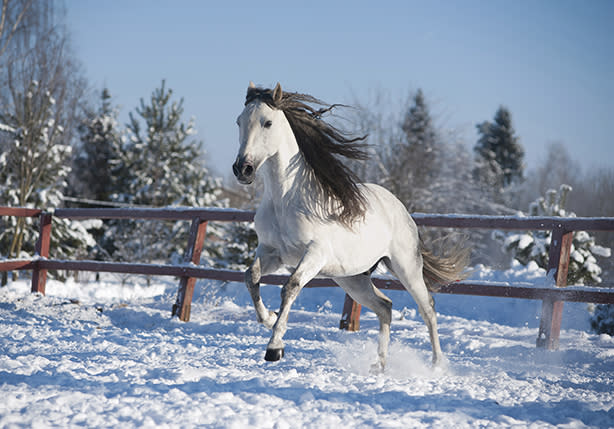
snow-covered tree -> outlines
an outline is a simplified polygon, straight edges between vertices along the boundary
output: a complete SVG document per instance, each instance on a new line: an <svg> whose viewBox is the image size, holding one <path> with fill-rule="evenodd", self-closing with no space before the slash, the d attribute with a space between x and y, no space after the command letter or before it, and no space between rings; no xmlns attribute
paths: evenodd
<svg viewBox="0 0 614 429"><path fill-rule="evenodd" d="M183 122L183 100L172 101L172 92L163 81L161 87L153 91L148 104L141 98L140 106L131 114L127 129L128 137L122 145L120 163L117 167L120 173L111 199L118 202L155 207L176 206L202 207L219 205L220 181L210 177L203 160L202 143L190 138L195 132L192 120ZM116 221L106 235L113 240L114 257L124 260L150 261L160 259L166 260L171 254L182 254L186 246L188 226L182 223L126 221ZM215 235L215 226L209 226L208 231Z"/></svg>
<svg viewBox="0 0 614 429"><path fill-rule="evenodd" d="M87 198L100 201L108 201L117 188L116 179L122 176L121 167L121 131L117 120L118 110L111 105L111 95L106 87L101 93L100 105L96 111L89 110L79 127L80 141L73 162L73 169L70 180L70 190L75 197Z"/></svg>
<svg viewBox="0 0 614 429"><path fill-rule="evenodd" d="M0 125L0 205L52 208L60 206L62 202L62 193L70 167L69 161L74 125L79 121L79 109L86 85L72 56L68 36L62 23L63 15L54 2L13 0L3 3L0 27ZM24 218L4 218L0 227L0 254L9 258L32 252L38 228L34 219ZM62 235L74 238L80 243L86 243L88 238L74 227L58 221L54 223L52 243ZM66 248L54 249L54 256L63 257L71 250ZM6 274L2 275L3 284L7 279Z"/></svg>
<svg viewBox="0 0 614 429"><path fill-rule="evenodd" d="M484 121L476 126L480 135L474 149L476 156L476 166L474 172L475 177L496 195L515 182L522 180L524 169L524 151L512 125L511 113L506 107L500 106L495 115L494 122Z"/></svg>
<svg viewBox="0 0 614 429"><path fill-rule="evenodd" d="M13 113L0 112L0 122L5 125L0 141L0 204L23 207L27 206L48 208L61 207L63 198L62 190L66 185L66 178L70 170L69 159L72 147L62 143L63 126L55 124L55 100L48 91L41 90L38 82L33 81L26 94L15 94L16 105ZM34 251L34 244L38 235L38 226L33 218L11 218L4 220L4 227L0 233L0 253L10 258L30 254ZM76 222L54 219L51 238L55 258L64 258L75 253L85 246L91 243L91 236Z"/></svg>
<svg viewBox="0 0 614 429"><path fill-rule="evenodd" d="M171 102L172 90L167 88L163 80L162 85L152 93L149 105L142 99L138 108L130 114L130 121L127 126L128 140L123 146L124 162L127 167L123 195L119 194L119 198L131 203L157 207L175 205L200 206L214 204L219 190L219 181L211 178L204 166L202 142L190 138L195 132L193 119L183 122L183 99Z"/></svg>
<svg viewBox="0 0 614 429"><path fill-rule="evenodd" d="M600 276L602 271L595 256L609 257L611 252L609 248L597 245L593 237L585 231L576 231L573 235L567 279L568 284L582 285L587 284L599 284L602 280ZM493 236L503 244L505 250L511 253L514 259L526 266L530 261L534 261L542 268L547 269L548 263L548 255L551 239L551 231L531 231L524 233L505 233L496 230ZM544 216L575 217L574 213L565 211L566 198L572 187L561 185L559 191L550 190L545 197L541 197L529 206L528 216Z"/></svg>
<svg viewBox="0 0 614 429"><path fill-rule="evenodd" d="M473 178L473 166L471 155L455 130L438 126L432 116L424 92L419 90L406 101L399 105L399 112L386 113L394 103L382 94L377 94L376 100L368 105L355 102L359 107L355 121L368 136L367 142L373 147L371 159L361 166L352 166L354 171L359 171L363 180L378 183L390 190L402 201L411 212L468 213L496 214L510 212L506 208L494 203L490 197Z"/></svg>
<svg viewBox="0 0 614 429"><path fill-rule="evenodd" d="M418 210L423 211L428 211L429 188L433 183L438 174L438 168L436 163L441 151L441 142L434 126L423 92L419 89L412 98L412 104L408 109L400 125L399 140L391 142L383 158L387 175L384 184L412 211Z"/></svg>
<svg viewBox="0 0 614 429"><path fill-rule="evenodd" d="M56 207L61 199L61 190L70 168L68 161L72 148L61 141L63 127L55 122L55 100L50 93L37 82L33 80L25 93L15 93L13 109L0 110L0 122L14 131L3 133L0 142L0 163L3 167L0 171L0 204L14 206ZM30 238L25 229L32 228L32 219L18 218L11 221L15 223L10 230L1 233L12 236L9 247L4 250L9 257L19 256L26 238Z"/></svg>

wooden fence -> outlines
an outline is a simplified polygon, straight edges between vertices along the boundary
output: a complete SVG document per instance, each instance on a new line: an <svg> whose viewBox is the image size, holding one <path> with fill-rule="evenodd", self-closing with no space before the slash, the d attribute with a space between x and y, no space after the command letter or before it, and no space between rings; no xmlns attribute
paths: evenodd
<svg viewBox="0 0 614 429"><path fill-rule="evenodd" d="M232 222L253 220L254 212L229 209L173 208L147 209L121 208L73 209L57 209L52 211L24 208L0 207L0 216L39 217L40 232L36 247L36 256L31 259L0 260L0 271L32 270L32 292L45 293L47 270L60 270L106 272L151 275L175 276L180 278L176 302L171 313L183 321L189 321L194 286L198 278L243 282L244 276L242 272L209 268L199 266L201 253L205 238L207 223L211 221ZM506 230L552 230L548 272L555 283L550 287L539 287L468 281L460 281L442 287L438 293L542 300L542 313L536 346L557 349L564 301L614 304L614 288L582 286L566 286L573 231L614 231L614 218L505 217L493 216L414 214L413 218L418 225L429 227L489 229ZM183 265L106 262L83 260L57 260L49 257L52 219L54 217L76 220L95 219L130 219L184 221L192 221ZM361 307L346 295L340 325L341 329L358 330ZM374 283L379 289L402 290L402 285L397 280L374 277ZM269 275L263 277L262 283L281 285L287 281L288 275ZM329 279L314 279L306 287L329 287L337 285Z"/></svg>

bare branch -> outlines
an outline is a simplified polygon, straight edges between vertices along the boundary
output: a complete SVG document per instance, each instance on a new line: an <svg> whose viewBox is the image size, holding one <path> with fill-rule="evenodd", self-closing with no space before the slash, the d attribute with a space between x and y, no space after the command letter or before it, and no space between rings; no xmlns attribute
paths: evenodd
<svg viewBox="0 0 614 429"><path fill-rule="evenodd" d="M25 3L23 8L15 20L11 29L8 33L4 45L0 49L0 57L2 56L8 47L10 42L12 38L15 34L26 13L32 4L32 0L29 0ZM3 0L2 7L2 15L0 21L0 41L3 35L7 12L8 4L9 0Z"/></svg>

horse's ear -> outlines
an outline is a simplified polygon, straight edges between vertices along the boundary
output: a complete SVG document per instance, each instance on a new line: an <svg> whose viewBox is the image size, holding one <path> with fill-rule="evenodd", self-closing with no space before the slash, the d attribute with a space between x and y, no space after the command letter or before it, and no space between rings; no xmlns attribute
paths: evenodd
<svg viewBox="0 0 614 429"><path fill-rule="evenodd" d="M272 97L274 102L278 102L281 101L283 93L282 90L280 83L278 82L273 91Z"/></svg>
<svg viewBox="0 0 614 429"><path fill-rule="evenodd" d="M253 81L250 81L249 84L248 89L255 89L256 87L256 86Z"/></svg>

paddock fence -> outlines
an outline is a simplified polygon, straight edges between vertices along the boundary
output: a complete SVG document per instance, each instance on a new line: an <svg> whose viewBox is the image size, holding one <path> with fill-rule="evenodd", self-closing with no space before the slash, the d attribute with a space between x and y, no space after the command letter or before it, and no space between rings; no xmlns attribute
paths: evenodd
<svg viewBox="0 0 614 429"><path fill-rule="evenodd" d="M203 208L67 208L48 211L38 209L15 207L0 207L0 216L39 218L39 232L35 248L36 253L33 258L0 260L0 271L32 270L31 291L44 294L48 270L103 272L178 277L179 282L176 300L172 307L172 315L189 322L192 297L197 279L211 279L225 281L242 282L245 276L242 272L199 266L208 222L252 222L255 212L233 209ZM442 286L437 293L542 300L542 310L536 346L551 349L558 348L564 301L614 304L614 285L590 286L566 286L573 235L574 231L614 231L614 217L591 217L577 218L449 215L416 213L411 216L419 226L434 228L509 230L529 231L534 230L552 231L549 253L548 278L544 279L543 286L465 280ZM183 264L156 264L54 259L50 257L50 241L53 217L74 220L101 219L114 219L160 221L191 221ZM339 328L354 331L359 329L361 306L346 295ZM404 290L403 286L395 279L373 277L376 287L387 290ZM287 275L266 275L261 280L262 284L283 285L289 280ZM305 287L331 287L337 285L330 279L314 279Z"/></svg>

